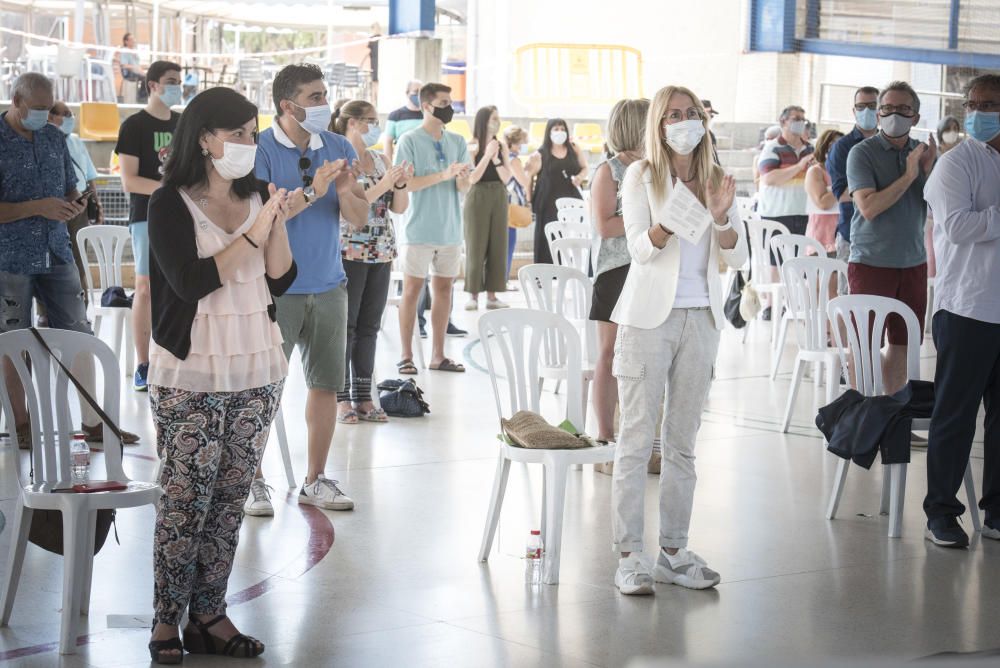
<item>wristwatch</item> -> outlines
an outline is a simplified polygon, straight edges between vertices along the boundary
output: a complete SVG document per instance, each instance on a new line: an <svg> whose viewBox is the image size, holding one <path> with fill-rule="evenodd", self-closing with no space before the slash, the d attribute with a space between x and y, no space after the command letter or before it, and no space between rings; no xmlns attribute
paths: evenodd
<svg viewBox="0 0 1000 668"><path fill-rule="evenodd" d="M306 203L307 207L311 205L316 198L315 189L311 185L303 189L303 197Z"/></svg>

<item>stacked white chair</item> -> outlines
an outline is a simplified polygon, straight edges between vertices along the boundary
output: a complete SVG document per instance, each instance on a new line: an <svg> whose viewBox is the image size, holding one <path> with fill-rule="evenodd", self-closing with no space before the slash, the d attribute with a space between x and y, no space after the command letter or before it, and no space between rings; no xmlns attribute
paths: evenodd
<svg viewBox="0 0 1000 668"><path fill-rule="evenodd" d="M557 210L570 209L585 209L586 203L584 199L572 197L557 198L556 203Z"/></svg>
<svg viewBox="0 0 1000 668"><path fill-rule="evenodd" d="M546 341L553 334L561 339L561 349L566 351L567 375L566 409L564 413L549 418L550 424L559 424L566 420L583 430L584 416L581 410L582 347L576 329L561 316L543 311L512 308L485 313L479 321L480 338L483 344L499 419L509 418L521 409L540 413L540 389L536 383ZM607 462L614 460L614 445L568 450L529 449L513 446L501 440L491 498L479 554L480 561L487 561L492 547L503 503L511 462L541 464L544 468L543 501L541 525L545 556L542 579L545 584L558 584L560 566L562 527L568 472L574 466ZM501 381L507 383L506 393L501 386Z"/></svg>
<svg viewBox="0 0 1000 668"><path fill-rule="evenodd" d="M129 230L124 226L95 225L80 229L77 234L77 241L85 267L85 281L93 324L94 334L100 336L102 323L107 319L113 322L112 347L116 354L124 354L124 373L131 374L134 367L134 350L132 334L132 312L130 307L106 307L101 305L101 297L104 291L110 287L123 285L122 273L123 257L126 245L131 243ZM98 280L95 285L89 260L91 254L97 259Z"/></svg>
<svg viewBox="0 0 1000 668"><path fill-rule="evenodd" d="M828 310L837 347L842 351L846 349L852 358L856 389L865 396L877 396L885 394L882 375L881 340L886 321L891 315L898 315L905 322L907 333L907 380L920 380L920 343L921 333L917 317L907 305L895 299L868 295L839 296L829 302ZM907 464L888 464L888 471L884 472L880 508L881 514L889 514L888 537L897 539L901 534ZM842 496L850 461L840 458L827 512L827 519L834 520ZM981 531L981 519L978 512L972 471L970 464L965 471L964 483L974 530ZM912 430L928 430L930 420L912 420ZM842 341L844 332L848 341Z"/></svg>
<svg viewBox="0 0 1000 668"><path fill-rule="evenodd" d="M790 234L788 228L784 225L775 221L764 220L756 217L751 217L746 220L749 235L749 239L752 268L752 283L758 294L768 293L771 297L772 326L771 341L775 341L782 303L782 293L780 280L773 283L770 278L771 267L770 262L770 240L776 234ZM746 330L749 331L749 322Z"/></svg>
<svg viewBox="0 0 1000 668"><path fill-rule="evenodd" d="M782 293L783 297L787 289L781 269L784 263L788 260L806 256L808 251L812 250L816 257L826 257L826 251L818 241L804 235L789 234L771 236L770 246L777 259L777 264L782 285ZM778 326L778 334L774 341L774 370L772 378L776 375L787 336L788 327L791 322L802 319L802 315L793 308L789 307L780 315L780 322ZM779 317L778 313L772 309L772 319Z"/></svg>
<svg viewBox="0 0 1000 668"><path fill-rule="evenodd" d="M842 261L821 257L799 257L785 261L781 269L789 310L799 315L799 347L795 357L794 370L781 431L787 434L799 386L804 375L805 366L810 363L825 369L826 403L830 403L836 398L842 366L840 350L827 345L829 322L827 307L830 300L827 287L831 280L842 276L846 278L847 266ZM776 376L780 354L775 357L772 373L772 379ZM817 367L814 376L817 386L821 376Z"/></svg>
<svg viewBox="0 0 1000 668"><path fill-rule="evenodd" d="M8 625L17 591L34 510L58 510L62 516L64 552L60 654L75 653L79 616L89 614L97 516L98 510L136 507L155 503L161 492L158 484L130 480L123 470L121 443L108 427L104 427L104 478L128 485L124 491L88 494L76 493L52 493L54 485L71 481L70 445L75 426L70 413L70 381L28 329L0 334L0 358L7 357L12 363L26 393L31 426L31 462L35 480L20 487L12 528L11 548L5 574L1 624ZM119 417L121 372L116 354L102 341L92 335L64 330L42 329L39 333L67 367L80 355L92 356L102 371L103 391L100 402L105 413L117 424ZM6 392L2 392L4 412L10 415L11 406ZM31 358L30 370L23 357L25 352Z"/></svg>
<svg viewBox="0 0 1000 668"><path fill-rule="evenodd" d="M590 238L570 237L565 237L552 240L549 244L552 257L555 264L576 269L586 274L589 268L592 248L592 242Z"/></svg>

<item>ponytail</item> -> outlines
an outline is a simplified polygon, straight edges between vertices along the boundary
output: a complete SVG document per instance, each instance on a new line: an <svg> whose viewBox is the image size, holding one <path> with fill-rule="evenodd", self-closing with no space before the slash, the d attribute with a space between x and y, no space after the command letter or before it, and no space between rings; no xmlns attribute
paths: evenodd
<svg viewBox="0 0 1000 668"><path fill-rule="evenodd" d="M369 114L374 115L375 109L372 104L364 100L353 100L345 98L337 101L332 112L329 130L339 135L346 136L349 120L353 119L357 120L363 118Z"/></svg>

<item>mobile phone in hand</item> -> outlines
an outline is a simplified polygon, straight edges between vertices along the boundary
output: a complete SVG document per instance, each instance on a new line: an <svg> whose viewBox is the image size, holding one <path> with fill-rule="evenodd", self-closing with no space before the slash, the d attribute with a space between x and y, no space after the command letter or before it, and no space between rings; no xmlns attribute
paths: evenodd
<svg viewBox="0 0 1000 668"><path fill-rule="evenodd" d="M90 197L94 194L94 190L88 189L77 198L74 201L76 204L81 205L87 202Z"/></svg>

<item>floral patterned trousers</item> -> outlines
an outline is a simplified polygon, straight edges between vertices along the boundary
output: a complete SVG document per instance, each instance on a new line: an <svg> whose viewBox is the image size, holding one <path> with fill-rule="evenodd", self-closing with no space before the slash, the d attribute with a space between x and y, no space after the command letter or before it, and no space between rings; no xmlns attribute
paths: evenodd
<svg viewBox="0 0 1000 668"><path fill-rule="evenodd" d="M186 607L198 615L224 614L226 606L225 598L243 517L243 507L281 397L284 380L266 386L238 392L203 393L158 386L150 386L150 399L157 431L157 451L163 464L159 481L164 491L158 502L154 538L154 607L157 622L177 626Z"/></svg>

